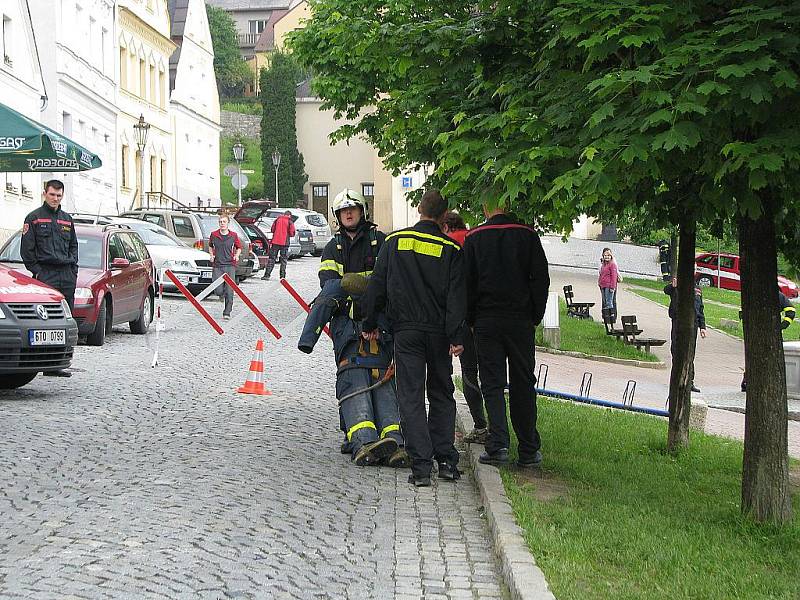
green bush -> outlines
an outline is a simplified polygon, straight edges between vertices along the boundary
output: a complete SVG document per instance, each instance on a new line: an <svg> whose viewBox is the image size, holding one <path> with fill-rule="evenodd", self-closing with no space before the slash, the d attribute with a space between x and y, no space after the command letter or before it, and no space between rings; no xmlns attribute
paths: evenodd
<svg viewBox="0 0 800 600"><path fill-rule="evenodd" d="M221 110L222 110L244 114L262 116L262 107L260 103L244 103L236 101L238 102L225 102L221 104Z"/></svg>

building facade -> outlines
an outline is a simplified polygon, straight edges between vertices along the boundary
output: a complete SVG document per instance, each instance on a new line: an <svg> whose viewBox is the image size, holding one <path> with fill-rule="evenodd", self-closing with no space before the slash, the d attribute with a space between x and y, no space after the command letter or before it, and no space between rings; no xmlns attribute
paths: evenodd
<svg viewBox="0 0 800 600"><path fill-rule="evenodd" d="M36 121L43 119L41 110L48 102L39 62L32 23L26 0L4 0L0 5L0 96L0 102ZM41 187L42 177L40 173L0 173L0 243L4 242L8 237L21 227L26 214L42 203Z"/></svg>
<svg viewBox="0 0 800 600"><path fill-rule="evenodd" d="M186 206L220 205L220 158L219 141L221 129L219 99L213 65L214 56L208 22L203 0L170 0L169 7L172 41L178 46L170 59L170 111L174 136L172 163L175 167L175 199Z"/></svg>
<svg viewBox="0 0 800 600"><path fill-rule="evenodd" d="M172 124L169 112L169 59L177 47L170 38L171 33L167 0L118 0L115 61L117 102L118 109L117 122L116 153L118 158L117 181L117 195L120 211L147 205L169 206L175 194L175 172ZM150 127L144 151L138 150L134 126L141 116Z"/></svg>
<svg viewBox="0 0 800 600"><path fill-rule="evenodd" d="M116 157L115 146L117 118L114 59L114 0L61 0L53 4L38 2L30 3L35 32L49 32L36 37L43 76L48 85L48 104L42 115L43 122L98 155L104 164L99 169L63 175L66 187L63 205L67 211L94 214L107 214L116 212Z"/></svg>

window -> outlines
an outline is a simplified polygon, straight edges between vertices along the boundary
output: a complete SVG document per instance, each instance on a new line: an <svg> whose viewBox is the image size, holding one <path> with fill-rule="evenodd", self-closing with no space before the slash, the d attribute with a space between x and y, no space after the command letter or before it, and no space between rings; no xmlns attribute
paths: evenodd
<svg viewBox="0 0 800 600"><path fill-rule="evenodd" d="M190 218L186 216L180 216L174 215L172 218L173 227L176 236L183 237L194 238L195 236Z"/></svg>
<svg viewBox="0 0 800 600"><path fill-rule="evenodd" d="M120 47L119 51L120 71L120 85L122 89L128 89L128 52L126 48Z"/></svg>
<svg viewBox="0 0 800 600"><path fill-rule="evenodd" d="M72 117L70 113L64 112L62 114L62 132L65 137L72 137Z"/></svg>
<svg viewBox="0 0 800 600"><path fill-rule="evenodd" d="M90 62L95 62L93 61L101 55L96 48L96 44L98 43L97 36L96 25L96 21L91 15L89 19L88 34L88 42L89 58Z"/></svg>
<svg viewBox="0 0 800 600"><path fill-rule="evenodd" d="M156 72L155 65L151 64L149 67L149 71L150 81L149 80L150 87L149 94L151 104L158 104L158 89L156 86Z"/></svg>
<svg viewBox="0 0 800 600"><path fill-rule="evenodd" d="M139 95L142 99L146 99L146 69L145 60L141 57L139 60Z"/></svg>
<svg viewBox="0 0 800 600"><path fill-rule="evenodd" d="M127 145L123 145L121 151L121 164L120 168L121 172L121 188L128 188L128 157L129 151Z"/></svg>
<svg viewBox="0 0 800 600"><path fill-rule="evenodd" d="M312 209L326 216L328 212L328 191L329 187L328 184L322 184L318 183L316 184L312 184Z"/></svg>
<svg viewBox="0 0 800 600"><path fill-rule="evenodd" d="M107 63L107 45L108 33L107 29L103 28L101 29L100 44L100 52L101 58L100 67L102 74L107 74L109 70Z"/></svg>
<svg viewBox="0 0 800 600"><path fill-rule="evenodd" d="M167 94L166 89L166 83L165 74L163 70L159 70L159 85L160 93L159 106L163 109L166 105Z"/></svg>
<svg viewBox="0 0 800 600"><path fill-rule="evenodd" d="M374 198L374 183L362 183L362 195L366 198Z"/></svg>
<svg viewBox="0 0 800 600"><path fill-rule="evenodd" d="M120 234L118 237L120 243L125 253L125 257L132 263L137 262L144 260L139 255L138 251L131 240L129 234Z"/></svg>
<svg viewBox="0 0 800 600"><path fill-rule="evenodd" d="M114 259L121 258L126 258L123 247L119 239L119 235L112 235L109 239L108 245L109 261L109 265Z"/></svg>
<svg viewBox="0 0 800 600"><path fill-rule="evenodd" d="M153 214L145 214L142 220L152 223L156 224L162 227L166 228L166 223L165 219L163 215Z"/></svg>
<svg viewBox="0 0 800 600"><path fill-rule="evenodd" d="M0 50L3 55L4 65L11 67L13 66L12 53L14 46L12 23L11 18L6 15L2 15L2 29L0 32Z"/></svg>
<svg viewBox="0 0 800 600"><path fill-rule="evenodd" d="M249 20L249 32L252 34L258 34L262 33L266 26L267 20Z"/></svg>
<svg viewBox="0 0 800 600"><path fill-rule="evenodd" d="M161 160L160 181L160 191L163 192L167 189L167 161L164 159Z"/></svg>
<svg viewBox="0 0 800 600"><path fill-rule="evenodd" d="M731 257L720 256L720 267L722 268L729 269L733 269L734 267L734 259Z"/></svg>
<svg viewBox="0 0 800 600"><path fill-rule="evenodd" d="M151 191L156 191L155 186L157 182L156 172L157 162L157 158L154 156L150 156L150 187Z"/></svg>

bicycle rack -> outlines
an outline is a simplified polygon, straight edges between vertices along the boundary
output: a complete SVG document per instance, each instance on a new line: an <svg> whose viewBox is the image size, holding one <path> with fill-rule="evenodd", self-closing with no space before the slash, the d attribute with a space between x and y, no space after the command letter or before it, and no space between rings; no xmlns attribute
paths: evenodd
<svg viewBox="0 0 800 600"><path fill-rule="evenodd" d="M549 369L548 365L544 363L540 363L538 369L536 377L536 386L541 389L545 389ZM544 368L544 374L541 373Z"/></svg>
<svg viewBox="0 0 800 600"><path fill-rule="evenodd" d="M623 394L623 406L632 406L635 394L636 388L636 380L628 380L625 387Z"/></svg>
<svg viewBox="0 0 800 600"><path fill-rule="evenodd" d="M592 381L592 372L584 372L581 382L580 387L579 395L583 397L588 397L590 392Z"/></svg>

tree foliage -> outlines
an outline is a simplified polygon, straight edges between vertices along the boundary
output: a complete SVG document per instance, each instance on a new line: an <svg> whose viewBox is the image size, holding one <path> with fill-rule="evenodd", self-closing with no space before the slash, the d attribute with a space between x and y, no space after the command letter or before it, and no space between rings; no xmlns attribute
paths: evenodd
<svg viewBox="0 0 800 600"><path fill-rule="evenodd" d="M296 119L296 86L302 74L291 56L277 51L272 56L269 67L262 69L260 76L261 102L263 107L261 134L262 165L264 177L264 192L270 198L275 198L275 174L272 157L274 150L278 150L281 157L278 169L278 179L279 203L284 206L295 206L302 200L303 186L307 179L303 157L297 146Z"/></svg>
<svg viewBox="0 0 800 600"><path fill-rule="evenodd" d="M611 222L634 209L656 226L680 225L684 251L679 306L691 302L691 260L697 224L718 229L734 221L740 231L777 232L777 245L797 255L800 178L800 79L798 75L800 4L787 0L701 1L593 0L488 0L421 3L408 0L315 0L312 20L291 38L296 57L315 71L315 90L336 113L354 121L335 132L336 140L365 134L393 170L421 164L436 165L429 185L441 187L454 205L476 211L481 200L506 205L528 221L566 233L581 212ZM744 475L763 478L757 494L785 488L786 440L779 432L756 428L760 433L746 444L745 463L759 466ZM680 351L671 382L671 418L688 408L692 353ZM786 412L786 395L748 381L748 406L768 406ZM764 336L780 337L770 329L770 311L777 312L776 299L744 308L746 322L759 323ZM789 517L785 495L774 502L758 502L756 519L784 521ZM752 246L752 239L740 235L743 253L774 253L761 264L775 263L774 245ZM686 308L678 329L679 346L689 345L691 314ZM765 378L783 368L781 355L768 357ZM755 347L745 335L747 363ZM771 463L783 444L783 464ZM767 218L775 227L749 225ZM743 496L744 511L754 510L754 504Z"/></svg>
<svg viewBox="0 0 800 600"><path fill-rule="evenodd" d="M222 9L206 4L206 8L214 53L214 69L220 96L225 97L233 97L242 95L246 84L253 80L253 73L240 54L235 22L229 14Z"/></svg>

